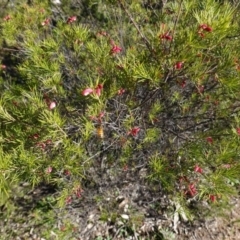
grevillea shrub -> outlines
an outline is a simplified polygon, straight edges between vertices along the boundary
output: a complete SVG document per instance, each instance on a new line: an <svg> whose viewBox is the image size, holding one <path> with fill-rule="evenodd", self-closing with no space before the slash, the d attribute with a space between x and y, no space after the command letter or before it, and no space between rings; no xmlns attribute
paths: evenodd
<svg viewBox="0 0 240 240"><path fill-rule="evenodd" d="M203 201L213 205L223 205L235 193L239 182L240 166L239 160L240 124L239 115L240 105L239 96L240 82L239 9L233 4L211 0L193 1L189 0L169 1L163 5L150 1L129 1L86 1L85 5L72 1L57 6L46 1L35 1L28 5L24 0L13 8L6 8L1 23L1 69L0 86L1 90L0 109L1 128L0 191L4 202L12 193L12 188L22 182L27 182L34 186L43 182L56 184L59 188L59 203L70 203L73 197L80 197L83 192L82 181L88 179L87 171L92 165L102 161L103 155L109 169L118 172L127 169L138 169L143 165L147 170L146 179L152 187L158 184L171 200L185 207L192 201L199 203Z"/></svg>

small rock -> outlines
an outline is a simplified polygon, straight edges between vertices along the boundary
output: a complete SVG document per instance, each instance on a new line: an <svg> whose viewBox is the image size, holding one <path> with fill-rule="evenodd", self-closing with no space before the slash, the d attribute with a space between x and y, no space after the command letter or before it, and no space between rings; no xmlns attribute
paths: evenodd
<svg viewBox="0 0 240 240"><path fill-rule="evenodd" d="M30 235L33 235L34 228L31 228L30 231Z"/></svg>
<svg viewBox="0 0 240 240"><path fill-rule="evenodd" d="M128 202L128 199L124 199L123 202L122 200L118 207L120 209L121 209L125 208Z"/></svg>
<svg viewBox="0 0 240 240"><path fill-rule="evenodd" d="M116 200L119 204L120 203L125 199L125 197L121 195L117 197Z"/></svg>
<svg viewBox="0 0 240 240"><path fill-rule="evenodd" d="M88 221L92 222L94 220L95 214L91 213L88 218Z"/></svg>
<svg viewBox="0 0 240 240"><path fill-rule="evenodd" d="M91 229L93 227L93 223L89 223L87 226L87 229Z"/></svg>
<svg viewBox="0 0 240 240"><path fill-rule="evenodd" d="M119 220L116 222L117 226L121 226L125 224L121 221Z"/></svg>
<svg viewBox="0 0 240 240"><path fill-rule="evenodd" d="M121 214L121 218L125 220L129 220L129 216L126 214Z"/></svg>
<svg viewBox="0 0 240 240"><path fill-rule="evenodd" d="M37 234L33 234L32 239L36 240L37 238L38 240Z"/></svg>

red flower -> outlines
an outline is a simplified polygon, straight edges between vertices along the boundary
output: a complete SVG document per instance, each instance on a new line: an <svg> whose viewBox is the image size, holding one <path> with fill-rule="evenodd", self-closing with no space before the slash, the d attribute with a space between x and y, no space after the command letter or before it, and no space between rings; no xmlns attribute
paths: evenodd
<svg viewBox="0 0 240 240"><path fill-rule="evenodd" d="M46 173L49 174L52 172L52 167L50 166L46 169Z"/></svg>
<svg viewBox="0 0 240 240"><path fill-rule="evenodd" d="M213 141L212 136L211 138L210 136L206 138L206 141L211 144L213 143Z"/></svg>
<svg viewBox="0 0 240 240"><path fill-rule="evenodd" d="M186 87L186 81L184 79L180 84L181 87L184 88Z"/></svg>
<svg viewBox="0 0 240 240"><path fill-rule="evenodd" d="M103 88L103 84L98 84L96 88L95 87L95 92L97 96L100 96L101 94L101 92Z"/></svg>
<svg viewBox="0 0 240 240"><path fill-rule="evenodd" d="M51 100L50 99L47 95L44 95L43 97L47 105L49 110L53 110L56 106L56 102Z"/></svg>
<svg viewBox="0 0 240 240"><path fill-rule="evenodd" d="M162 34L158 37L162 38L160 39L164 39L168 41L172 41L173 37L171 36L169 32Z"/></svg>
<svg viewBox="0 0 240 240"><path fill-rule="evenodd" d="M82 95L85 96L89 95L90 94L94 93L98 96L102 95L101 94L101 92L103 88L103 84L98 84L95 89L90 88L86 88L86 89L82 91Z"/></svg>
<svg viewBox="0 0 240 240"><path fill-rule="evenodd" d="M122 88L118 90L118 94L119 96L123 95L123 94L125 91L126 90Z"/></svg>
<svg viewBox="0 0 240 240"><path fill-rule="evenodd" d="M197 192L195 185L192 183L193 184L189 184L188 189L188 193L191 194L189 195L193 197L194 196L198 193Z"/></svg>
<svg viewBox="0 0 240 240"><path fill-rule="evenodd" d="M0 68L3 70L5 70L7 68L6 65L2 64L1 66L0 64Z"/></svg>
<svg viewBox="0 0 240 240"><path fill-rule="evenodd" d="M205 35L202 31L198 31L199 36L203 38L205 37Z"/></svg>
<svg viewBox="0 0 240 240"><path fill-rule="evenodd" d="M238 135L240 136L240 128L239 126L236 130Z"/></svg>
<svg viewBox="0 0 240 240"><path fill-rule="evenodd" d="M217 200L217 196L215 195L211 195L213 194L209 195L209 199L210 201L215 202Z"/></svg>
<svg viewBox="0 0 240 240"><path fill-rule="evenodd" d="M134 137L137 136L137 135L140 130L140 128L139 127L135 127L131 129L128 133L129 136L130 134Z"/></svg>
<svg viewBox="0 0 240 240"><path fill-rule="evenodd" d="M101 112L98 116L99 119L103 118L105 114L104 112Z"/></svg>
<svg viewBox="0 0 240 240"><path fill-rule="evenodd" d="M197 165L194 167L194 171L202 174L203 172L202 168Z"/></svg>
<svg viewBox="0 0 240 240"><path fill-rule="evenodd" d="M71 174L71 172L69 170L65 169L64 172L65 177L66 176L70 176Z"/></svg>
<svg viewBox="0 0 240 240"><path fill-rule="evenodd" d="M116 45L112 45L112 47L110 51L110 54L114 55L112 54L117 54L121 52L122 50L122 48Z"/></svg>
<svg viewBox="0 0 240 240"><path fill-rule="evenodd" d="M79 188L78 186L74 192L77 198L80 198L83 191L80 187Z"/></svg>
<svg viewBox="0 0 240 240"><path fill-rule="evenodd" d="M199 85L197 89L199 93L203 93L204 91L204 85Z"/></svg>
<svg viewBox="0 0 240 240"><path fill-rule="evenodd" d="M42 27L43 26L49 25L50 21L50 18L45 19L42 23Z"/></svg>
<svg viewBox="0 0 240 240"><path fill-rule="evenodd" d="M31 137L35 140L37 140L39 138L39 134L37 133L36 133Z"/></svg>
<svg viewBox="0 0 240 240"><path fill-rule="evenodd" d="M42 142L38 142L37 144L36 142L36 146L40 147L43 151L46 147L46 144Z"/></svg>
<svg viewBox="0 0 240 240"><path fill-rule="evenodd" d="M49 106L49 110L51 110L55 108L56 106L56 102L52 101L53 102L50 102Z"/></svg>
<svg viewBox="0 0 240 240"><path fill-rule="evenodd" d="M46 145L48 145L52 143L52 140L51 139L47 139L45 142Z"/></svg>
<svg viewBox="0 0 240 240"><path fill-rule="evenodd" d="M85 88L87 89L83 90L82 95L85 96L86 96L93 93L95 91L91 88Z"/></svg>
<svg viewBox="0 0 240 240"><path fill-rule="evenodd" d="M72 201L72 197L70 196L68 196L65 201L67 203L65 204L70 204Z"/></svg>
<svg viewBox="0 0 240 240"><path fill-rule="evenodd" d="M206 24L202 24L198 27L201 29L207 32L212 32L212 28L208 25Z"/></svg>
<svg viewBox="0 0 240 240"><path fill-rule="evenodd" d="M122 48L116 45L112 39L110 39L110 43L112 47L110 51L110 54L113 54L111 55L119 53L122 51Z"/></svg>
<svg viewBox="0 0 240 240"><path fill-rule="evenodd" d="M11 16L9 15L6 16L2 19L5 21L9 21L11 18Z"/></svg>
<svg viewBox="0 0 240 240"><path fill-rule="evenodd" d="M198 34L203 38L205 37L205 33L204 35L203 31L208 32L212 32L212 29L209 25L205 24L201 24L199 27L199 28Z"/></svg>
<svg viewBox="0 0 240 240"><path fill-rule="evenodd" d="M67 24L69 24L74 22L78 19L77 18L76 16L72 16L67 19Z"/></svg>
<svg viewBox="0 0 240 240"><path fill-rule="evenodd" d="M183 62L180 61L175 64L175 69L178 70L182 69L183 65Z"/></svg>

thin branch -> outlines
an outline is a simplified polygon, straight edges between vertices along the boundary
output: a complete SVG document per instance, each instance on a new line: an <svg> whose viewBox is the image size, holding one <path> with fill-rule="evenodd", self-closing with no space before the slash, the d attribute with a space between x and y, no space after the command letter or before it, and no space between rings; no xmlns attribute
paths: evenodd
<svg viewBox="0 0 240 240"><path fill-rule="evenodd" d="M172 36L174 40L174 36L176 29L177 24L179 20L182 6L183 0L181 0L177 15L177 17L174 23L174 25L172 35ZM169 51L170 51L172 43L172 40L169 47Z"/></svg>
<svg viewBox="0 0 240 240"><path fill-rule="evenodd" d="M150 43L143 33L141 31L139 27L132 16L128 10L124 5L122 1L123 0L118 0L119 3L122 8L128 16L131 21L132 22L134 26L137 30L139 34L145 43L147 47L152 54L154 54L154 52L153 48L152 48Z"/></svg>

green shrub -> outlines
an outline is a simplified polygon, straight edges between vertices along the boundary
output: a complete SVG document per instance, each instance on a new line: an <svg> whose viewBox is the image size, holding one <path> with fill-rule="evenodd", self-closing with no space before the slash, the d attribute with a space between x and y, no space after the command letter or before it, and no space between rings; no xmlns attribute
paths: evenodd
<svg viewBox="0 0 240 240"><path fill-rule="evenodd" d="M74 9L66 1L58 7L45 1L35 1L31 4L20 3L8 12L1 24L1 73L0 82L1 94L0 107L1 129L0 190L5 200L12 194L11 189L23 181L35 186L43 182L57 185L60 193L59 202L63 205L71 201L72 195L81 196L82 181L88 178L86 171L97 162L101 163L106 159L106 166L120 172L125 165L133 169L143 165L148 169L147 178L150 184L159 184L169 196L179 196L177 201L187 206L188 200L222 203L236 192L240 174L239 153L240 129L239 116L239 80L240 61L238 57L240 52L239 39L239 9L233 4L227 2L221 3L211 0L204 0L200 2L187 0L167 2L159 11L155 1L122 1L88 1Z"/></svg>

